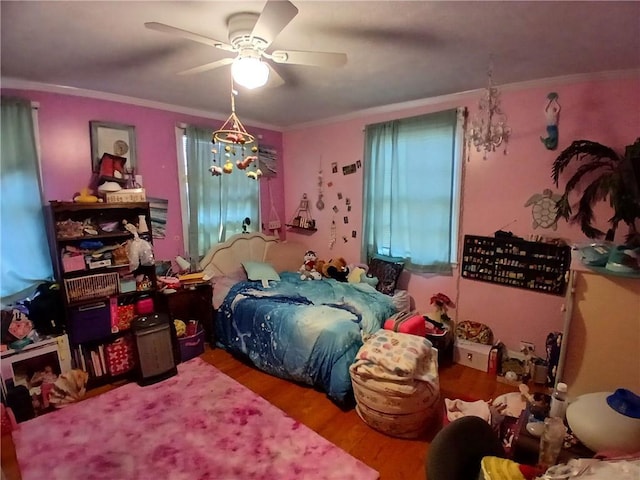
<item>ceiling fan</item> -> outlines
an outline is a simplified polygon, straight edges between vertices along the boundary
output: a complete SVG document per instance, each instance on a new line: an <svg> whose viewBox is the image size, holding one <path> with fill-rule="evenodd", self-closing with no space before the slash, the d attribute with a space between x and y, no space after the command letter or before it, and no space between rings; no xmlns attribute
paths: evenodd
<svg viewBox="0 0 640 480"><path fill-rule="evenodd" d="M187 75L205 72L231 64L233 78L235 82L247 88L255 88L265 85L271 72L272 77L271 86L284 83L284 81L271 63L265 61L265 59L279 64L294 64L327 67L337 67L345 64L348 58L344 53L278 50L267 52L268 48L277 36L291 21L298 13L298 8L286 0L268 0L260 14L243 12L234 14L227 21L229 44L185 30L157 22L147 22L144 27L157 31L171 34L218 48L235 54L235 57L222 59L183 71L177 74Z"/></svg>

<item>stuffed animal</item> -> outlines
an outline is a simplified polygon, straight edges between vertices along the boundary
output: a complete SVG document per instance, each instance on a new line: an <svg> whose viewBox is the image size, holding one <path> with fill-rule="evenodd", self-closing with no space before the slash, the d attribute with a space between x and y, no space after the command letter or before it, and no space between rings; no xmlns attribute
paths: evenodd
<svg viewBox="0 0 640 480"><path fill-rule="evenodd" d="M321 273L316 269L317 260L317 256L314 251L308 250L304 256L304 262L299 271L301 280L320 280L322 277Z"/></svg>
<svg viewBox="0 0 640 480"><path fill-rule="evenodd" d="M60 375L55 382L48 401L56 407L64 407L83 398L86 392L86 384L88 380L88 373L79 369L74 369Z"/></svg>
<svg viewBox="0 0 640 480"><path fill-rule="evenodd" d="M348 267L349 272L346 280L350 283L365 283L369 285L374 288L376 287L379 281L377 277L373 276L369 276L367 273L367 266L361 266L353 265Z"/></svg>
<svg viewBox="0 0 640 480"><path fill-rule="evenodd" d="M355 267L351 268L348 276L347 279L349 283L359 283L362 281L361 278L366 275L366 271L364 268L355 266Z"/></svg>
<svg viewBox="0 0 640 480"><path fill-rule="evenodd" d="M332 278L338 281L344 282L348 281L349 270L346 262L343 257L339 257L334 259L331 259L327 262L321 260L317 262L320 264L315 267L322 272L322 275L328 278Z"/></svg>
<svg viewBox="0 0 640 480"><path fill-rule="evenodd" d="M244 160L240 160L236 161L236 165L238 169L243 170L244 170L253 162L257 162L259 157L255 156L247 156Z"/></svg>

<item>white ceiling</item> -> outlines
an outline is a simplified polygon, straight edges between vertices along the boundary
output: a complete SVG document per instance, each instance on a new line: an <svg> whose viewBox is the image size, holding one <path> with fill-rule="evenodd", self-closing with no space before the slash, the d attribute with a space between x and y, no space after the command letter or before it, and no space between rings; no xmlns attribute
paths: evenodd
<svg viewBox="0 0 640 480"><path fill-rule="evenodd" d="M492 57L494 83L501 85L545 78L640 68L640 2L518 1L495 2L475 1L320 1L292 0L300 12L275 39L269 50L282 49L344 52L349 56L346 66L335 69L282 64L276 67L287 83L279 87L240 91L235 103L243 123L255 122L283 129L370 108L484 88L488 66ZM191 76L179 76L174 73L230 56L220 49L144 28L144 22L160 22L227 42L226 18L239 11L261 12L265 2L245 1L108 1L0 1L1 28L1 73L4 83L19 80L72 87L133 97L226 116L229 112L230 68L226 67Z"/></svg>

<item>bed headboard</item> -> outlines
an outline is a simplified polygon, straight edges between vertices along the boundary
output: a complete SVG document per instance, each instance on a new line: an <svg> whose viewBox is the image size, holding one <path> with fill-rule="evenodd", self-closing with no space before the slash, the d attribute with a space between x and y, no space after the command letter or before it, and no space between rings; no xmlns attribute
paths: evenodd
<svg viewBox="0 0 640 480"><path fill-rule="evenodd" d="M270 237L258 232L246 234L238 234L233 236L226 241L216 245L210 249L200 262L200 268L208 277L229 275L241 267L242 262L247 261L265 261L268 244L279 240L275 237Z"/></svg>
<svg viewBox="0 0 640 480"><path fill-rule="evenodd" d="M278 272L287 271L297 271L304 261L305 246L294 242L281 242L277 237L267 236L259 232L234 235L226 241L212 247L199 263L200 269L205 273L205 277L210 278L216 276L226 276L232 274L242 267L242 261L257 261L271 263Z"/></svg>

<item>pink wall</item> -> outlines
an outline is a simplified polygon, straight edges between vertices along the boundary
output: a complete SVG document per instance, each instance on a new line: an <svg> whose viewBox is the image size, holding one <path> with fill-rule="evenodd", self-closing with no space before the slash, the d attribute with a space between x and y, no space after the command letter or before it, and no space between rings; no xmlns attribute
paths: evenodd
<svg viewBox="0 0 640 480"><path fill-rule="evenodd" d="M523 206L531 195L553 187L550 177L550 167L558 152L576 139L590 139L620 149L636 139L640 125L640 77L579 82L525 89L503 89L502 102L513 131L508 155L493 154L486 161L473 151L466 166L461 234L488 235L515 220L507 229L522 237L537 234L563 237L572 242L586 240L578 228L561 221L557 231L532 229L530 209ZM342 255L350 263L359 263L362 204L362 169L349 176L342 175L342 167L363 159L363 128L365 124L466 105L474 112L478 96L460 96L455 99L419 107L366 115L354 119L280 133L248 126L252 133L263 135L263 143L274 146L280 153L278 176L270 182L278 216L284 224L293 217L303 193L308 193L318 231L310 235L287 231L287 238L304 242L324 259ZM91 171L89 121L96 120L136 125L138 164L149 196L167 198L169 202L167 238L156 242L156 254L159 259L172 258L183 250L174 128L178 123L190 123L217 128L222 121L120 103L44 92L3 90L2 94L14 94L39 102L40 137L42 152L45 200L68 200L89 181ZM429 297L440 291L456 299L458 308L453 311L458 320L474 320L488 324L509 348L517 349L519 340L533 341L541 352L547 332L562 329L561 297L461 279L456 271L452 277L414 275L404 272L399 286L409 290L416 308L425 313L429 311ZM547 151L538 138L546 135L543 111L547 93L557 91L562 108L559 125L560 143L557 151ZM325 210L315 208L319 166L323 169ZM262 222L269 221L270 203L265 181L261 185ZM329 249L331 219L336 218L337 241L333 250ZM331 162L338 162L338 174L331 174ZM351 199L352 211L346 212L345 198ZM601 208L602 218L608 218L606 208ZM341 210L336 214L331 210L335 204ZM349 216L349 225L342 223L345 215ZM357 239L351 237L351 230L357 231Z"/></svg>
<svg viewBox="0 0 640 480"><path fill-rule="evenodd" d="M508 145L508 154L494 153L485 160L474 150L465 166L463 210L461 237L466 234L492 236L495 231L510 223L506 229L524 238L534 234L565 238L570 242L581 242L586 240L579 228L560 220L557 231L532 228L531 208L523 206L530 196L547 188L557 191L551 180L551 166L558 153L574 140L587 139L600 142L621 151L640 134L640 77L587 81L524 89L503 89L502 104L513 133ZM349 262L360 262L360 242L351 238L351 229L361 233L362 197L362 170L347 176L342 175L342 166L362 160L364 140L363 128L367 124L460 106L467 106L474 115L478 96L461 97L457 99L421 107L363 116L355 119L290 131L284 134L285 197L287 218L294 214L301 196L306 192L314 205L317 198L317 169L322 162L325 183L332 181L334 187L325 187L325 209L311 211L319 230L311 236L288 232L287 236L304 242L317 251L320 259L342 256ZM520 340L532 341L543 356L546 334L563 328L562 297L463 279L455 271L452 277L402 274L400 286L409 290L416 308L425 313L429 313L429 298L433 293L442 292L458 300L454 312L458 320L473 320L488 324L509 349L518 349ZM555 151L546 150L539 137L546 136L544 110L547 93L557 91L562 109L559 122L559 148ZM350 198L353 206L348 226L343 223L344 202L337 199L338 191ZM338 240L333 250L329 249L330 223L335 216ZM602 227L606 230L607 210L599 208ZM338 162L339 173L331 175L330 162ZM331 209L335 203L341 211L335 215ZM347 235L347 244L340 238Z"/></svg>
<svg viewBox="0 0 640 480"><path fill-rule="evenodd" d="M138 171L142 175L147 196L168 199L169 203L166 238L155 240L156 259L171 259L184 252L182 233L182 222L178 182L177 151L174 131L176 126L183 123L209 127L213 130L220 127L224 120L196 117L179 113L109 101L52 93L33 91L14 91L4 89L1 94L18 96L39 102L38 114L42 155L42 169L45 201L55 200L66 201L71 200L75 192L88 185L91 177L91 155L89 122L93 120L135 125ZM262 135L261 143L273 146L282 153L282 136L279 132L247 126L248 131L255 135ZM279 215L283 217L284 207L282 192L283 174L271 180L274 202ZM266 222L270 208L267 188L261 187L261 208Z"/></svg>

